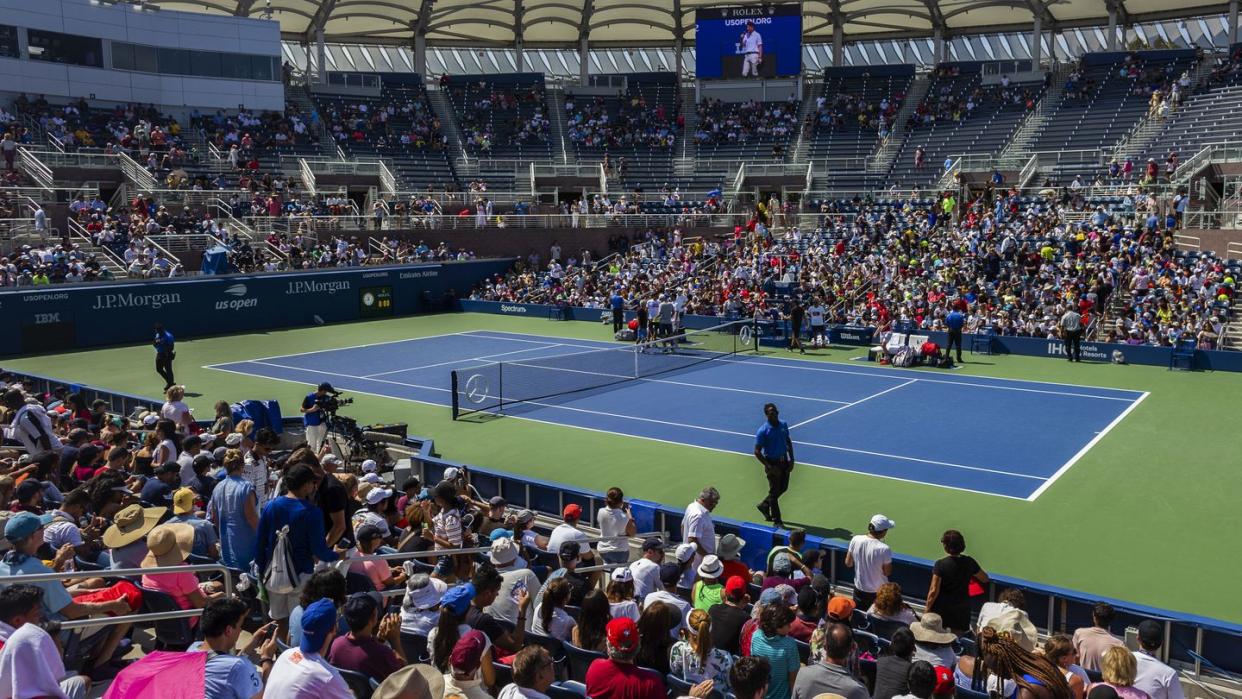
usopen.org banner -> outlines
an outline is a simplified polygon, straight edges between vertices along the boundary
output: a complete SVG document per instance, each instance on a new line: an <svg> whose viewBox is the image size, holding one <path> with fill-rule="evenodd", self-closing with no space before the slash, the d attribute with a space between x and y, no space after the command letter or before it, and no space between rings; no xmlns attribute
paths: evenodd
<svg viewBox="0 0 1242 699"><path fill-rule="evenodd" d="M349 321L377 316L377 303L383 303L382 316L457 310L446 306L446 298L464 296L483 279L505 272L512 264L512 258L482 261L305 271L285 273L188 277L176 279L71 285L0 292L0 315L7 321L5 333L0 333L0 355L71 350L75 348L149 341L156 321L166 325L179 340L208 335Z"/></svg>

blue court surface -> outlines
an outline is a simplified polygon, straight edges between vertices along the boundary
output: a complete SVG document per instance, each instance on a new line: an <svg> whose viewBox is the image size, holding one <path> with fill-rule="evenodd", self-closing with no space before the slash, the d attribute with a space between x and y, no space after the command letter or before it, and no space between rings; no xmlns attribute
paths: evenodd
<svg viewBox="0 0 1242 699"><path fill-rule="evenodd" d="M797 463L1010 498L1034 500L1147 396L1146 392L960 375L933 369L897 369L867 365L854 366L789 358L776 350L763 354L738 354L597 390L561 395L505 407L503 412L517 418L741 454L751 454L765 401L776 402L791 428ZM482 330L212 365L212 369L309 385L328 380L339 390L447 406L451 404L450 371L466 372L498 362L520 362L624 346L612 343ZM488 425L477 425L482 437Z"/></svg>

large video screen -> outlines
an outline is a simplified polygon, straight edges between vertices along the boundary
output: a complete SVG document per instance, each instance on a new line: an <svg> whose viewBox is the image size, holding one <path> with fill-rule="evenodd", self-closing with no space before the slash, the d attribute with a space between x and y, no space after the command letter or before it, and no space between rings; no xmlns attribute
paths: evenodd
<svg viewBox="0 0 1242 699"><path fill-rule="evenodd" d="M795 4L738 7L701 8L696 11L696 74L701 79L763 79L798 75L801 70L801 46L802 22L800 5Z"/></svg>

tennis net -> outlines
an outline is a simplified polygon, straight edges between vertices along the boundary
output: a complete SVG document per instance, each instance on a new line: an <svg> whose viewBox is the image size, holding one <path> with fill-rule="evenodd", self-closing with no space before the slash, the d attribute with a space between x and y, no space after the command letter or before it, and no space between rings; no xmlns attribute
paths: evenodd
<svg viewBox="0 0 1242 699"><path fill-rule="evenodd" d="M562 395L594 390L671 372L744 352L756 352L758 348L757 326L753 320L742 320L642 343L567 353L545 357L490 363L451 372L453 419L474 413L500 410L507 405L535 401Z"/></svg>

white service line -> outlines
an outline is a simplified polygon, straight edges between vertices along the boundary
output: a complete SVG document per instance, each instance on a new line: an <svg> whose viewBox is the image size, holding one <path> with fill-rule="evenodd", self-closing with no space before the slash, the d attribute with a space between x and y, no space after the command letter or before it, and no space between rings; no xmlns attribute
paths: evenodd
<svg viewBox="0 0 1242 699"><path fill-rule="evenodd" d="M1066 472L1093 447L1101 440L1132 411L1149 396L1151 392L1144 392L1085 445L1052 475L1034 492L1026 499L1033 502L1049 488L1058 479Z"/></svg>
<svg viewBox="0 0 1242 699"><path fill-rule="evenodd" d="M233 361L210 365L205 365L205 368L214 368L225 365L261 360L278 359L338 351L349 350L407 342L411 342L456 336L470 336L468 331L448 333L361 344L348 346L322 349L296 353L288 353L266 357Z"/></svg>
<svg viewBox="0 0 1242 699"><path fill-rule="evenodd" d="M560 346L554 343L543 343L543 346L526 348L507 352L485 355L477 357L459 359L431 364L408 367L396 370L381 372L367 375L362 378L370 378L412 371L470 362L485 361L490 359L514 354L538 351Z"/></svg>
<svg viewBox="0 0 1242 699"><path fill-rule="evenodd" d="M791 426L790 429L794 429L849 408L909 385L915 383L918 379L912 379L900 384L889 388L874 394L869 395L863 398L810 418Z"/></svg>

